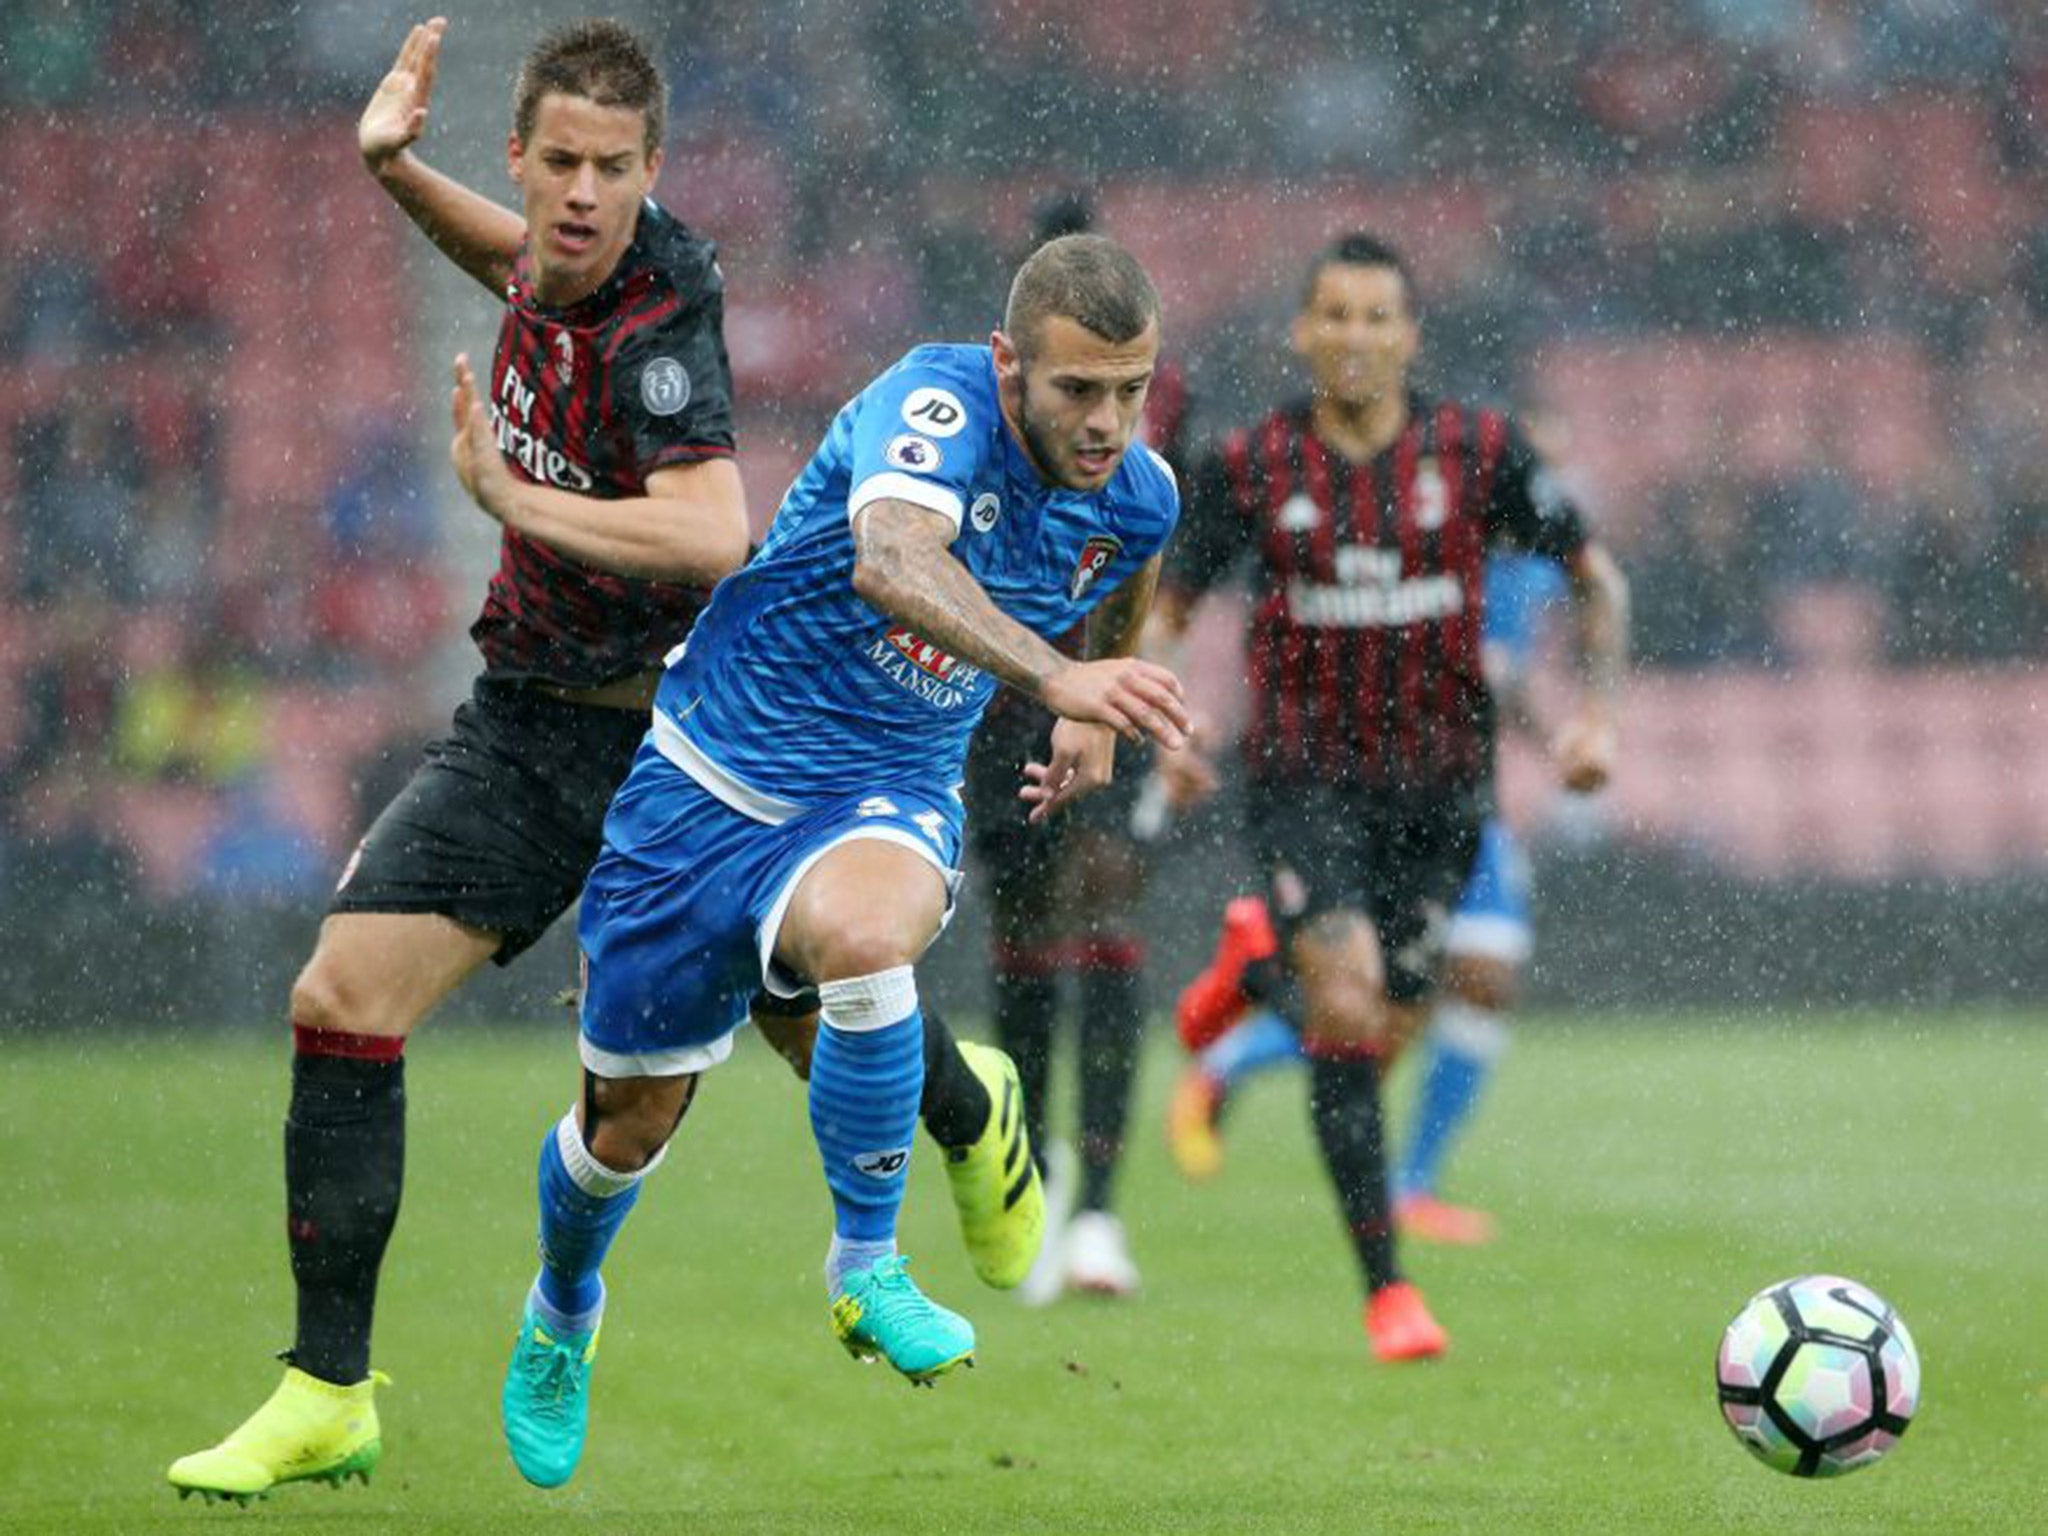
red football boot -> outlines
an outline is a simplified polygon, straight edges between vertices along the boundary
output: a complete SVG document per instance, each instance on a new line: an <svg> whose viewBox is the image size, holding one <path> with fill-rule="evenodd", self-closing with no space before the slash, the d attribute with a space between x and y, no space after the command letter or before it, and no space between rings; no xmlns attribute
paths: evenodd
<svg viewBox="0 0 2048 1536"><path fill-rule="evenodd" d="M1496 1234L1495 1219L1487 1212L1442 1201L1427 1193L1400 1196L1394 1201L1393 1214L1396 1228L1403 1236L1439 1244L1457 1246L1476 1246L1491 1242Z"/></svg>
<svg viewBox="0 0 2048 1536"><path fill-rule="evenodd" d="M1364 1323L1374 1356L1383 1363L1436 1358L1445 1352L1449 1343L1448 1335L1430 1314L1418 1289L1410 1282L1397 1282L1374 1293L1366 1303Z"/></svg>
<svg viewBox="0 0 2048 1536"><path fill-rule="evenodd" d="M1279 945L1263 898L1242 896L1227 904L1217 946L1209 966L1181 992L1176 1009L1176 1025L1181 1042L1190 1051L1199 1051L1226 1032L1250 1004L1242 989L1243 974L1250 963L1276 955Z"/></svg>

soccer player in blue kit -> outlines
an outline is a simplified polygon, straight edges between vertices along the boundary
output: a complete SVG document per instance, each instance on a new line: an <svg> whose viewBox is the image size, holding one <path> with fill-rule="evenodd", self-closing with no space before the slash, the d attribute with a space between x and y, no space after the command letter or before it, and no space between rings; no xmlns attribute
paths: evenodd
<svg viewBox="0 0 2048 1536"><path fill-rule="evenodd" d="M566 1482L581 1455L604 1291L598 1272L605 1252L689 1105L699 1073L725 1059L757 988L788 998L814 986L823 1006L809 1072L809 1111L836 1217L824 1270L833 1330L848 1350L925 1384L973 1356L972 1325L919 1292L893 1242L924 1071L914 964L945 923L959 878L962 768L969 737L999 683L1035 697L1058 717L1045 763L1027 764L1020 793L1040 820L1111 779L1117 736L1181 747L1189 719L1178 679L1134 655L1179 503L1171 472L1149 448L1130 453L1159 346L1159 299L1143 269L1113 241L1079 234L1042 245L1020 268L989 346L920 346L845 406L789 493L757 557L719 588L661 683L651 731L611 809L578 926L588 974L581 1019L582 1100L543 1140L539 1176L541 1266L521 1321L501 1400L507 1443L523 1476L541 1487ZM1066 658L1050 642L1087 616L1090 660Z"/></svg>

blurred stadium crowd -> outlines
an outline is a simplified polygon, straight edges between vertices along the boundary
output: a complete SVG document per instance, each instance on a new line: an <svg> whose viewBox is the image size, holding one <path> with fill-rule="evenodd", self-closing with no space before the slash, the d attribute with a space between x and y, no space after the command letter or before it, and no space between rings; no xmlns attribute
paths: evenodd
<svg viewBox="0 0 2048 1536"><path fill-rule="evenodd" d="M1921 724L1985 741L1975 760L1990 785L2048 751L2037 667L2048 651L2048 17L2036 0L1629 0L1615 5L1365 0L876 0L699 0L642 17L666 47L674 94L664 198L723 245L751 498L765 515L832 407L912 338L985 333L1036 202L1077 184L1157 276L1203 429L1248 416L1288 382L1284 329L1306 253L1339 228L1373 227L1411 251L1418 272L1432 384L1509 400L1538 416L1635 579L1650 747L1698 760L1700 711L1747 688L1819 751L1838 740L1787 678L1852 679L1900 720L1841 727L1880 754ZM254 0L19 0L0 20L0 156L18 171L0 253L0 862L14 891L305 897L323 888L384 772L450 703L436 656L478 595L449 581L440 525L465 511L437 454L439 360L412 356L418 259L354 158L352 119L412 13L389 4L281 7ZM2035 798L1974 831L1990 869L2048 854L2048 813ZM1883 875L1919 860L1909 804L1882 848L1852 829L1825 869ZM1798 809L1744 820L1762 868L1795 838ZM1932 692L1881 680L1939 675Z"/></svg>

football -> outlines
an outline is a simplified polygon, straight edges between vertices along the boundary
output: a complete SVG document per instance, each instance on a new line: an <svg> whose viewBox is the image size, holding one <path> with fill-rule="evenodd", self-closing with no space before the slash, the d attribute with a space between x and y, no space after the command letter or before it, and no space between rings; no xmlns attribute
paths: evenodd
<svg viewBox="0 0 2048 1536"><path fill-rule="evenodd" d="M1906 1431L1918 1407L1921 1368L1912 1337L1895 1311L1867 1287L1834 1275L1811 1275L1774 1284L1755 1295L1726 1327L1717 1357L1716 1376L1720 1410L1738 1440L1767 1466L1798 1477L1836 1476L1866 1467L1883 1457Z"/></svg>

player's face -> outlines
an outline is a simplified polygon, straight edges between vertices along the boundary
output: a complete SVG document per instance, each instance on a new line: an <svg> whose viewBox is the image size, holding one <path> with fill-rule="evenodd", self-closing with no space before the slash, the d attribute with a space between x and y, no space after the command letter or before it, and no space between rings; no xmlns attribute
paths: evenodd
<svg viewBox="0 0 2048 1536"><path fill-rule="evenodd" d="M507 146L511 175L522 188L524 213L536 271L538 296L549 305L570 304L593 293L612 273L633 237L642 200L650 193L662 162L660 152L646 153L644 115L635 109L599 105L582 97L550 92L539 99L530 136L523 144L515 133Z"/></svg>
<svg viewBox="0 0 2048 1536"><path fill-rule="evenodd" d="M1050 483L1071 490L1099 490L1114 475L1138 429L1157 357L1158 331L1156 320L1132 340L1111 343L1070 318L1052 315L1041 322L1028 358L999 330L992 339L1003 408L1039 474Z"/></svg>
<svg viewBox="0 0 2048 1536"><path fill-rule="evenodd" d="M1408 371L1420 343L1419 327L1411 311L1404 276L1395 268L1331 263L1321 269L1306 302L1293 323L1292 338L1295 351L1307 362L1316 395L1349 407L1366 407L1405 390Z"/></svg>

